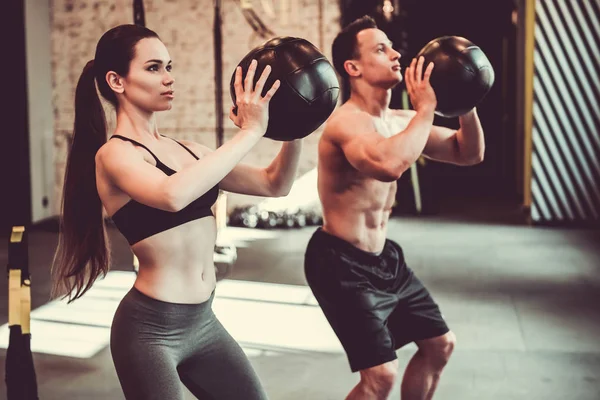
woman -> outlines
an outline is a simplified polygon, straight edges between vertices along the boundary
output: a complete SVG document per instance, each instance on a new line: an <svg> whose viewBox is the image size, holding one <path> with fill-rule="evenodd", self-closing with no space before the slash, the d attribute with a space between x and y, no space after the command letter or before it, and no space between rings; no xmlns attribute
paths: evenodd
<svg viewBox="0 0 600 400"><path fill-rule="evenodd" d="M210 208L216 200L219 188L227 191L262 196L280 196L288 193L296 173L301 147L300 141L284 143L278 155L266 169L237 164L265 134L268 118L268 103L280 85L277 80L263 98L261 93L270 69L266 67L254 89L252 85L256 64L254 60L243 85L240 68L236 72L235 86L238 110L229 116L241 130L229 141L215 151L195 143L170 139L158 133L154 112L170 110L174 97L171 61L166 48L154 31L135 25L121 25L106 32L98 42L94 59L85 66L76 88L74 137L67 164L62 210L62 227L53 272L56 292L63 290L72 301L82 296L100 275L107 272L109 264L108 246L103 216L103 207L130 244L141 265L135 284L119 305L111 330L111 353L126 399L183 399L182 382L197 397L212 399L263 399L267 397L245 354L216 318L211 308L216 282L213 254L216 237L215 221ZM102 96L116 108L116 130L108 142L103 108L96 91L96 84Z"/></svg>

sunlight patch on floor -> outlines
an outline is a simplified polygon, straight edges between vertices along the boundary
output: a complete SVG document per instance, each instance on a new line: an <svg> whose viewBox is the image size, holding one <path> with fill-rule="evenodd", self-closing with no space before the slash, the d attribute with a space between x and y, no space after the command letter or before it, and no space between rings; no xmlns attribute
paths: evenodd
<svg viewBox="0 0 600 400"><path fill-rule="evenodd" d="M242 346L249 357L274 355L283 352L342 352L342 348L318 306L308 287L267 283L225 280L218 283L213 306L215 313L223 325ZM103 279L97 282L84 297L70 304L63 300L56 300L31 311L32 351L34 352L81 358L90 358L109 345L111 321L120 301L132 286L135 279L134 272L112 271ZM2 325L0 329L0 348L7 348L9 335L8 325Z"/></svg>

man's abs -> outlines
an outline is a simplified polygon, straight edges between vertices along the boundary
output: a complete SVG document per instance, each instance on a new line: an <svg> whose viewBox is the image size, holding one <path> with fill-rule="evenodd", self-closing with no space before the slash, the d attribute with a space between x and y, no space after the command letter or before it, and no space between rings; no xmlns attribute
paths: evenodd
<svg viewBox="0 0 600 400"><path fill-rule="evenodd" d="M363 182L348 188L345 192L339 193L332 192L322 179L319 183L319 191L322 204L324 221L323 228L326 232L338 237L365 251L376 253L381 251L385 243L388 222L396 191L396 183L387 183L371 180Z"/></svg>

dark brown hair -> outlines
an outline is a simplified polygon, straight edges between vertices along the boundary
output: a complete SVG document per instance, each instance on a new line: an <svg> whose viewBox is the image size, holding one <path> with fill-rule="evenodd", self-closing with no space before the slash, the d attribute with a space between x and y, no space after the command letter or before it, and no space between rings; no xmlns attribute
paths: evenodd
<svg viewBox="0 0 600 400"><path fill-rule="evenodd" d="M104 111L96 87L103 97L117 109L118 105L117 97L106 81L106 74L111 70L124 77L128 75L131 60L135 57L135 45L144 38L159 38L155 32L138 25L120 25L106 32L100 39L96 47L95 59L86 64L77 84L75 98L75 116L74 129L66 165L61 211L59 241L52 268L53 285L52 292L53 296L62 295L69 298L70 302L82 296L100 275L105 276L109 269L110 257L102 204L96 189L95 160L96 153L107 140L106 123Z"/></svg>

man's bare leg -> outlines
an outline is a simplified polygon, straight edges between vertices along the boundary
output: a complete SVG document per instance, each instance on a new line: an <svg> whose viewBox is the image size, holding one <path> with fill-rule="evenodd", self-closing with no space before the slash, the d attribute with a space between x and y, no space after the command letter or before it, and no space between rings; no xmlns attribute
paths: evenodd
<svg viewBox="0 0 600 400"><path fill-rule="evenodd" d="M361 380L353 389L345 400L383 400L387 399L394 386L398 370L398 359L393 361L360 371L361 376Z"/></svg>
<svg viewBox="0 0 600 400"><path fill-rule="evenodd" d="M435 338L417 341L418 350L410 361L405 371L401 388L401 400L431 400L435 391L442 372L450 357L455 345L456 338L453 332L449 332L446 334Z"/></svg>

